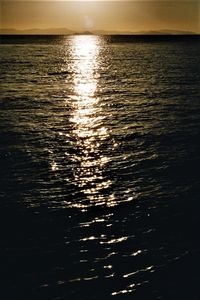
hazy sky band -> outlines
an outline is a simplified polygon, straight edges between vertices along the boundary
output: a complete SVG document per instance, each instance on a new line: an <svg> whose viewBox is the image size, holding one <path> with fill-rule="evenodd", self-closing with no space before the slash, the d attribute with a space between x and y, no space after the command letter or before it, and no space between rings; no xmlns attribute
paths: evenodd
<svg viewBox="0 0 200 300"><path fill-rule="evenodd" d="M199 1L165 1L161 0L157 1L73 1L23 1L20 0L16 1L1 1L1 28L25 29L36 28L66 28L77 31L88 30L98 30L134 32L141 31L168 29L175 29L189 31L200 32L199 11Z"/></svg>

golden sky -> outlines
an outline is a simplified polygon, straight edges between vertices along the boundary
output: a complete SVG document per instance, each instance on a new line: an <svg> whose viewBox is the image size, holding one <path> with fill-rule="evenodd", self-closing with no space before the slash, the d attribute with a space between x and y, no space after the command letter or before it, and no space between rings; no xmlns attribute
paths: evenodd
<svg viewBox="0 0 200 300"><path fill-rule="evenodd" d="M199 20L200 6L200 2L191 0L183 1L179 0L175 1L170 0L168 1L159 0L155 1L133 1L105 1L46 1L31 0L29 1L21 1L1 0L1 28L27 29L36 28L66 28L77 31L94 30L99 30L123 32L131 32L170 29L189 31L200 32L200 24Z"/></svg>

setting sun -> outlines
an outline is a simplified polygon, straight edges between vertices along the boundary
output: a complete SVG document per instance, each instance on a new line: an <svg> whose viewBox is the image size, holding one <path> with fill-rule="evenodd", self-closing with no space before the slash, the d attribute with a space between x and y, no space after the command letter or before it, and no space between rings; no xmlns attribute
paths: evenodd
<svg viewBox="0 0 200 300"><path fill-rule="evenodd" d="M150 31L167 30L199 32L200 28L199 17L199 6L198 1L157 1L1 1L1 17L2 15L1 25L3 32L15 32L15 30L22 30L28 33L68 34L87 31L91 31L98 34L113 33L132 33L144 31Z"/></svg>

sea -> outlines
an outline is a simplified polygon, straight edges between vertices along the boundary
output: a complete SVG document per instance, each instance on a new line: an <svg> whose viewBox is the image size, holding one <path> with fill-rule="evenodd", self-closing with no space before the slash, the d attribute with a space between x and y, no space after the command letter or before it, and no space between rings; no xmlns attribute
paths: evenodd
<svg viewBox="0 0 200 300"><path fill-rule="evenodd" d="M200 241L199 236L200 216L200 36L106 36L84 35L62 36L5 36L1 37L0 147L0 261L1 284L0 295L1 300L162 300L200 300Z"/></svg>

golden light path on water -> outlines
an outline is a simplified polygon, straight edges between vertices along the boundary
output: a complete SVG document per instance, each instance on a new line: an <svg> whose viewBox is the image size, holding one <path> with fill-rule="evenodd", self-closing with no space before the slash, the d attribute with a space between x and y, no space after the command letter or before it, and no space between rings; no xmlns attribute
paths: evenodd
<svg viewBox="0 0 200 300"><path fill-rule="evenodd" d="M108 130L103 123L105 116L99 99L96 95L98 84L98 70L100 62L99 58L100 44L99 37L93 36L75 36L72 40L71 48L72 66L72 71L74 75L73 82L73 94L71 98L73 105L72 114L70 121L73 125L73 130L72 134L75 138L77 151L73 156L73 161L78 162L78 166L73 170L75 183L79 189L83 192L86 199L80 203L75 203L73 206L84 208L88 207L88 205L100 205L105 204L105 189L109 188L112 182L104 177L103 171L110 159L101 151L102 143L104 142L109 138L109 134ZM110 206L114 204L114 195L110 193L109 197L107 194L106 204ZM89 204L84 204L85 200L89 200Z"/></svg>

